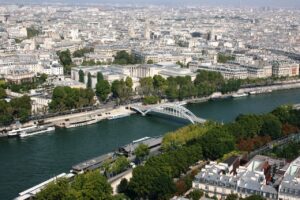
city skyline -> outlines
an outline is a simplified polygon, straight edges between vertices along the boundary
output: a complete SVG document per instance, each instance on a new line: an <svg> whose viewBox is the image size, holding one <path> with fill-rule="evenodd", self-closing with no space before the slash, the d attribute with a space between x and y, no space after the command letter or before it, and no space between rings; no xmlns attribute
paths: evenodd
<svg viewBox="0 0 300 200"><path fill-rule="evenodd" d="M188 0L183 3L182 1L178 0L137 0L139 1L131 0L89 0L85 1L81 0L64 0L66 1L58 0L50 0L46 1L40 0L21 0L23 1L15 0L0 0L0 3L7 4L57 4L55 3L64 4L111 4L126 5L130 4L135 5L148 5L181 6L214 6L237 7L241 6L244 7L260 7L264 6L273 7L278 7L299 8L300 6L300 1L296 0Z"/></svg>

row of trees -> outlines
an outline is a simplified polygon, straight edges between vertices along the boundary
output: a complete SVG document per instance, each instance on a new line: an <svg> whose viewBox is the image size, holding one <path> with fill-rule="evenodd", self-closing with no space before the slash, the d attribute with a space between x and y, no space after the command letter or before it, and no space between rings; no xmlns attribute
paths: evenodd
<svg viewBox="0 0 300 200"><path fill-rule="evenodd" d="M94 52L94 48L84 48L74 51L72 55L73 55L73 57L77 58L81 57L85 57L83 56L88 53Z"/></svg>
<svg viewBox="0 0 300 200"><path fill-rule="evenodd" d="M171 100L182 99L193 97L201 97L208 96L215 92L219 91L223 93L226 93L238 90L241 84L239 80L224 80L223 76L219 73L215 72L204 71L200 71L197 75L195 80L193 82L190 76L180 77L169 77L166 79L159 75L155 75L153 78L149 77L143 78L140 79L140 83L139 94L146 96L155 96L161 98L167 98Z"/></svg>
<svg viewBox="0 0 300 200"><path fill-rule="evenodd" d="M144 104L154 104L160 101L160 99L165 98L172 100L182 100L187 98L196 97L201 97L208 96L215 92L219 91L223 93L226 93L238 90L240 88L241 82L238 80L225 80L221 74L216 72L200 71L197 75L196 79L193 82L190 76L180 77L169 77L166 79L160 75L156 75L152 78L153 77L146 77L139 80L140 85L137 91L133 92L133 83L132 78L128 77L124 80L116 80L110 85L108 81L104 80L102 73L100 71L97 75L96 95L103 101L105 101L110 93L112 92L114 98L116 98L123 102L129 99L137 93L143 97ZM83 70L79 70L79 81L83 83L87 83L87 87L90 88L92 87L92 75L89 73L87 76L87 81L85 79L85 75Z"/></svg>
<svg viewBox="0 0 300 200"><path fill-rule="evenodd" d="M70 199L83 200L91 199L96 200L124 200L125 198L120 195L112 196L112 189L110 185L104 176L102 176L98 170L97 170L83 174L78 175L74 178L76 179L70 183L67 179L59 179L52 183L48 184L46 188L45 188L40 192L36 195L35 199L40 200L72 200Z"/></svg>
<svg viewBox="0 0 300 200"><path fill-rule="evenodd" d="M152 157L146 161L145 165L137 167L133 172L133 176L126 188L123 183L122 188L125 194L133 199L169 199L177 190L172 178L178 177L187 171L189 166L202 158L211 160L215 160L223 157L224 155L237 150L251 150L260 146L273 139L283 136L282 123L288 123L299 128L300 111L294 110L289 106L284 106L276 109L271 113L262 115L240 115L234 122L224 125L214 122L209 122L203 125L192 125L166 135L163 140L163 147L164 153L158 156ZM249 149L244 149L244 146L239 145L241 141L253 139L259 137L261 141ZM257 197L252 197L248 199L260 199ZM262 139L266 137L270 138L267 141Z"/></svg>
<svg viewBox="0 0 300 200"><path fill-rule="evenodd" d="M141 59L136 58L134 55L130 54L127 52L123 50L118 52L117 53L114 58L114 62L112 63L122 65L133 64L137 64L142 63Z"/></svg>
<svg viewBox="0 0 300 200"><path fill-rule="evenodd" d="M209 122L203 125L192 125L166 135L163 140L163 153L157 156L151 157L144 164L139 166L133 170L133 176L130 181L123 180L119 186L118 191L123 193L128 197L132 199L168 199L175 194L180 194L189 189L191 185L192 176L186 176L175 183L174 178L179 177L187 171L191 165L202 159L216 160L223 157L236 150L243 150L239 144L241 140L252 139L258 137L269 137L271 140L283 136L283 128L282 124L286 124L300 128L300 110L293 110L291 106L281 106L268 114L260 115L240 115L234 122L223 125L215 122ZM119 173L128 167L128 160L124 157L119 157L116 162L109 165L108 170L112 173ZM135 153L138 158L142 160L149 154L146 146L139 146ZM283 156L290 155L291 151L295 157L294 150L299 150L299 144L291 144L287 150L281 149ZM191 198L198 199L202 194L198 191L191 193ZM258 196L252 196L247 198L247 200L264 199ZM99 195L97 188L87 191L91 193ZM227 199L236 199L236 195L230 195ZM80 198L80 187L78 195ZM72 183L69 187L73 188Z"/></svg>
<svg viewBox="0 0 300 200"><path fill-rule="evenodd" d="M288 105L279 107L270 113L266 114L258 115L251 114L238 116L234 122L228 123L223 125L213 122L208 122L203 125L191 125L180 129L174 132L166 134L163 140L163 150L169 150L176 149L187 144L191 141L199 140L206 141L206 145L203 148L204 155L210 159L218 159L224 152L228 146L236 148L237 150L246 151L251 151L271 141L299 131L300 127L300 111L295 109L291 106ZM220 139L223 134L225 138L224 139L219 146L215 145L216 148L210 150L210 138L206 138L211 136L211 139L216 138L213 143ZM221 146L229 141L226 145L227 147L223 147ZM205 151L207 147L209 151Z"/></svg>
<svg viewBox="0 0 300 200"><path fill-rule="evenodd" d="M3 125L8 125L12 123L14 121L18 120L22 122L26 122L29 118L31 114L31 102L30 97L26 96L22 96L24 97L16 98L12 99L10 102L8 102L2 99L0 101L0 124ZM5 96L6 95L2 96L5 97Z"/></svg>
<svg viewBox="0 0 300 200"><path fill-rule="evenodd" d="M95 103L94 98L95 95L92 89L78 89L74 88L59 86L53 90L52 100L49 106L50 111L55 112L59 111L63 111L85 107L91 106Z"/></svg>

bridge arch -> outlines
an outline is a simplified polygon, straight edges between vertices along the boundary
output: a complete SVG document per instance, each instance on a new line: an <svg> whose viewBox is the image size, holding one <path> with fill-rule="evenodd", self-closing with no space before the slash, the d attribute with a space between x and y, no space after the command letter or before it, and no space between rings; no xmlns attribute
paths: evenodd
<svg viewBox="0 0 300 200"><path fill-rule="evenodd" d="M154 112L168 115L176 117L185 119L193 123L206 121L199 118L195 115L189 110L181 105L177 104L159 104L161 105L156 105L147 109L142 110L141 108L137 107L132 107L132 109L133 109L140 113L144 116L151 112Z"/></svg>

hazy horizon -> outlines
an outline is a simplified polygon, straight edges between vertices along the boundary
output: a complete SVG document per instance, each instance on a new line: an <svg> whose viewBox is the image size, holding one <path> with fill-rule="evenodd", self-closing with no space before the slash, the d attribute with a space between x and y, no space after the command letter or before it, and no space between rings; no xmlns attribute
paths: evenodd
<svg viewBox="0 0 300 200"><path fill-rule="evenodd" d="M0 3L4 4L36 4L34 3L43 4L61 3L66 4L115 4L124 5L129 4L144 5L161 5L180 6L184 5L185 6L191 5L204 6L243 6L260 7L264 6L275 7L279 7L300 8L300 0L183 0L185 1L179 0L46 0L48 1L40 0L0 0Z"/></svg>

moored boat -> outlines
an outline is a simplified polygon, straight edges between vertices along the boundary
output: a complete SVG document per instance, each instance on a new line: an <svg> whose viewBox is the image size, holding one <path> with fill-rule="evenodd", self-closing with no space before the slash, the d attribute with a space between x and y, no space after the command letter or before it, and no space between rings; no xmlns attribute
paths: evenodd
<svg viewBox="0 0 300 200"><path fill-rule="evenodd" d="M55 129L55 127L53 126L48 127L42 126L38 126L40 127L37 127L34 129L26 131L21 132L21 133L18 135L22 138L26 137L31 136L42 133L54 131Z"/></svg>
<svg viewBox="0 0 300 200"><path fill-rule="evenodd" d="M247 93L236 93L232 95L233 98L237 98L249 96L248 95Z"/></svg>

